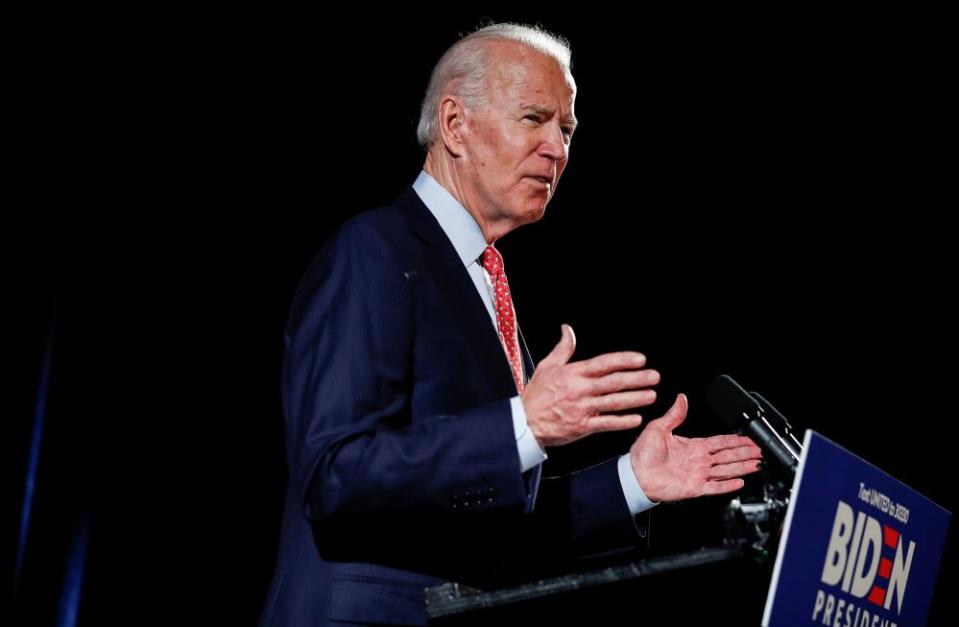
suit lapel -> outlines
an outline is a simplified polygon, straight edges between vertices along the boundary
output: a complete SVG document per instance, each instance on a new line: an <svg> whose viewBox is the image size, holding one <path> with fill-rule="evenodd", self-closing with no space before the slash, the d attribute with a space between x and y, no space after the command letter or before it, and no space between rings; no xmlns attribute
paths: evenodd
<svg viewBox="0 0 959 627"><path fill-rule="evenodd" d="M411 228L427 245L426 257L428 270L432 273L442 294L457 320L461 323L461 331L472 351L479 356L484 372L497 395L512 397L517 394L511 368L503 350L502 343L491 322L486 307L466 269L450 241L434 217L413 189L409 189L396 201ZM530 512L535 507L542 470L542 463L522 475L527 484L527 497L524 510ZM522 334L517 325L520 347L527 377L533 376L534 364Z"/></svg>
<svg viewBox="0 0 959 627"><path fill-rule="evenodd" d="M494 390L505 396L513 396L516 392L511 370L498 336L490 320L486 307L466 269L450 241L434 217L410 187L397 201L412 230L427 244L426 251L427 269L432 273L443 296L458 322L467 344L483 365L483 369Z"/></svg>

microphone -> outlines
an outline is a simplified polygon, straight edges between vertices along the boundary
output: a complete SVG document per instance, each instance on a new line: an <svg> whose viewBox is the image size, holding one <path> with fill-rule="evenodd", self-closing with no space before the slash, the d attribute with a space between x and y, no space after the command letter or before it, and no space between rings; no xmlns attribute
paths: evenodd
<svg viewBox="0 0 959 627"><path fill-rule="evenodd" d="M797 459L801 456L802 446L800 440L796 437L795 432L792 426L785 417L767 400L757 392L754 391L750 393L762 407L765 415L776 433L780 434L784 443Z"/></svg>
<svg viewBox="0 0 959 627"><path fill-rule="evenodd" d="M790 475L794 475L797 468L801 451L801 446L793 435L787 420L758 394L751 395L726 374L718 376L707 388L705 396L708 404L722 419L728 428L746 434L762 449L780 464ZM787 427L785 438L774 428L766 418L767 413Z"/></svg>

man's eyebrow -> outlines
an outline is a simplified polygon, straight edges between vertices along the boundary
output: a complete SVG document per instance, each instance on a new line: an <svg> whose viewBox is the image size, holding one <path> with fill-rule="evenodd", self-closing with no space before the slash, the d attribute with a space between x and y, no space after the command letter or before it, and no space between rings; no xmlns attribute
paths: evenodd
<svg viewBox="0 0 959 627"><path fill-rule="evenodd" d="M534 104L523 104L519 107L525 111L530 111L541 115L548 116L553 115L554 110L546 106ZM578 125L578 121L573 114L562 120L567 124L571 126L574 130Z"/></svg>
<svg viewBox="0 0 959 627"><path fill-rule="evenodd" d="M542 105L532 104L521 104L520 108L527 111L532 111L540 114L547 115L551 115L554 111L550 108Z"/></svg>

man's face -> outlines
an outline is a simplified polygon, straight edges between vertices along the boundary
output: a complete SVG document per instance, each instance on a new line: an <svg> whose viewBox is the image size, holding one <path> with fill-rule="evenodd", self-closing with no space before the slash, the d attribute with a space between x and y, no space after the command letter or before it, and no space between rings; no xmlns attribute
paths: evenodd
<svg viewBox="0 0 959 627"><path fill-rule="evenodd" d="M487 76L486 103L477 110L468 109L463 131L463 170L459 173L466 203L491 221L512 223L512 228L539 220L555 190L567 162L570 141L575 125L574 109L575 84L554 59L523 46L509 43L496 45L492 51L494 60Z"/></svg>

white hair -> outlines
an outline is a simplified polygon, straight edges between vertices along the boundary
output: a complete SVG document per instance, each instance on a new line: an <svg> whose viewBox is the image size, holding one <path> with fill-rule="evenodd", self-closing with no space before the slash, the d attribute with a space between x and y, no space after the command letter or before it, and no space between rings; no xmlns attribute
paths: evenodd
<svg viewBox="0 0 959 627"><path fill-rule="evenodd" d="M441 96L445 93L452 93L462 98L467 106L474 109L484 105L486 75L490 64L488 43L492 40L510 40L518 42L554 58L558 62L565 73L570 74L571 52L568 41L537 27L511 23L498 23L484 27L460 39L445 52L433 69L423 101L417 129L417 138L421 146L428 150L436 139L438 131L438 110Z"/></svg>

